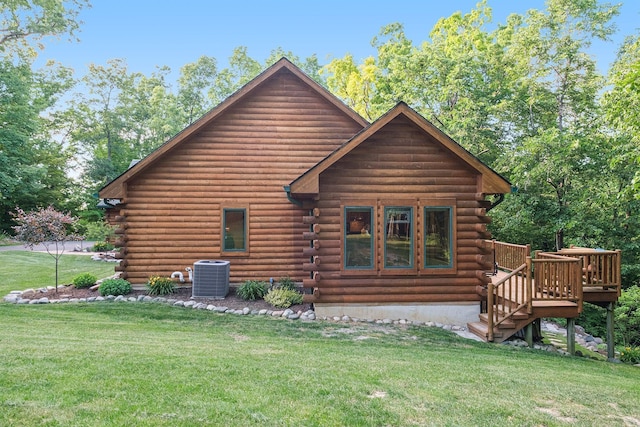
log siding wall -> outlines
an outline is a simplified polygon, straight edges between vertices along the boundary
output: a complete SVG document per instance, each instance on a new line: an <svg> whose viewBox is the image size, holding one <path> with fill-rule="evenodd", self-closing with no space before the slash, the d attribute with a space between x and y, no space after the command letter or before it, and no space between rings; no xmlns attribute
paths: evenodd
<svg viewBox="0 0 640 427"><path fill-rule="evenodd" d="M221 254L222 208L246 208L249 214L248 253L227 257L231 262L231 282L236 283L249 279L265 280L287 276L299 281L309 276L302 268L305 258L302 250L309 245L301 236L309 227L301 223L301 217L309 212L289 202L283 188L360 130L362 126L351 119L287 70L282 70L266 81L196 134L184 141L127 183L121 222L122 241L125 245L121 255L125 278L133 283L145 283L150 275L168 276L174 271L182 271L199 259L226 259Z"/></svg>
<svg viewBox="0 0 640 427"><path fill-rule="evenodd" d="M320 175L320 196L316 205L320 213L317 221L322 231L317 235L320 246L316 251L321 262L315 268L320 280L306 280L305 286L316 288L310 301L328 303L441 302L479 301L477 286L486 284L488 280L480 272L490 268L490 261L481 239L487 237L484 196L479 193L481 176L442 148L421 130L404 118L399 116ZM417 272L411 275L383 271L383 237L384 206L413 206L418 209L414 232ZM422 247L423 221L422 208L440 200L454 201L456 252L453 270L424 269ZM376 259L374 270L343 270L342 258L343 212L344 206L373 206L377 217L375 235Z"/></svg>

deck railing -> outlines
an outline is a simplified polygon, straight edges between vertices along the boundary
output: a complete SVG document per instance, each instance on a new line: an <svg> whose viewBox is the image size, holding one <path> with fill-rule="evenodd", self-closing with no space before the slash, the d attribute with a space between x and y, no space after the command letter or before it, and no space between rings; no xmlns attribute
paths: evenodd
<svg viewBox="0 0 640 427"><path fill-rule="evenodd" d="M582 312L582 286L581 259L540 252L536 252L536 258L526 257L524 263L495 283L488 284L487 300L488 340L493 341L495 327L512 318L518 311L526 310L527 314L533 314L534 301L566 301L578 304L578 310Z"/></svg>
<svg viewBox="0 0 640 427"><path fill-rule="evenodd" d="M574 247L566 249L563 249L555 254L569 257L581 259L580 265L582 277L582 283L584 287L601 287L605 289L616 289L619 297L621 290L621 250L612 251L597 249Z"/></svg>
<svg viewBox="0 0 640 427"><path fill-rule="evenodd" d="M495 264L498 268L509 271L512 271L517 269L525 263L527 257L531 256L531 245L521 245L502 242L494 240L486 240L487 244L493 249Z"/></svg>
<svg viewBox="0 0 640 427"><path fill-rule="evenodd" d="M532 261L533 265L533 275L535 278L535 291L532 295L532 301L543 301L548 300L576 302L579 306L579 311L582 311L582 285L581 258L570 257L552 253L541 252L537 251Z"/></svg>

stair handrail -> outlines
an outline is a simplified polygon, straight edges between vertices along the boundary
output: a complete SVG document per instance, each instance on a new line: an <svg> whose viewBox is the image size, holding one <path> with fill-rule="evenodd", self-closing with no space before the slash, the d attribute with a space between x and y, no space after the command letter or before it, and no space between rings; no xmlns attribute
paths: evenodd
<svg viewBox="0 0 640 427"><path fill-rule="evenodd" d="M525 307L530 311L531 309L531 282L530 278L531 266L531 258L527 257L526 262L513 270L495 283L490 282L488 285L487 298L487 341L494 341L494 328L513 316L518 311ZM506 304L507 301L517 303L513 308L510 304ZM502 311L500 308L500 302L502 302Z"/></svg>

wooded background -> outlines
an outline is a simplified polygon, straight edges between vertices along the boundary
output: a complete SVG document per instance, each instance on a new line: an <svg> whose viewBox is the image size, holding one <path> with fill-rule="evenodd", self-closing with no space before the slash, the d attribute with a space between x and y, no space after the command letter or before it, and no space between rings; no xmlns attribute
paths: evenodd
<svg viewBox="0 0 640 427"><path fill-rule="evenodd" d="M223 69L216 58L204 56L182 67L175 82L166 66L149 75L129 71L125 60L115 58L104 64L92 64L85 75L78 76L63 64L52 64L36 69L33 64L41 45L51 34L74 39L79 28L78 12L89 5L87 0L44 2L2 2L0 34L0 230L9 234L16 206L26 210L49 205L81 217L81 231L87 231L102 218L94 195L98 189L125 170L133 159L142 158L284 55L370 122L402 100L511 182L516 189L492 213L492 234L498 239L548 250L571 244L622 250L625 287L640 280L640 114L640 34L630 34L617 49L619 54L605 76L600 74L588 50L594 40L607 40L613 33L618 6L595 1L549 0L545 9L511 16L488 31L492 11L484 1L468 14L457 13L439 20L424 40L408 40L400 23L389 23L372 40L377 53L358 64L350 54L322 65L315 55L304 59L277 47L264 63L249 57L246 46L237 47Z"/></svg>

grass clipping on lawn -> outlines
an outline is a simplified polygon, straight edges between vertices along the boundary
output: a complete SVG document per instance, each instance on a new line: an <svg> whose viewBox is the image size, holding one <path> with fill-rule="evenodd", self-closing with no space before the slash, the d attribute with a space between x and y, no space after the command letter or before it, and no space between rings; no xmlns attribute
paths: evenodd
<svg viewBox="0 0 640 427"><path fill-rule="evenodd" d="M231 426L268 425L343 426L404 425L558 425L569 422L579 425L640 425L640 385L638 368L511 347L469 341L437 328L357 323L302 322L259 316L236 316L150 304L93 303L70 305L24 306L4 304L0 307L0 323L11 326L0 331L3 362L0 366L0 425L227 425Z"/></svg>

